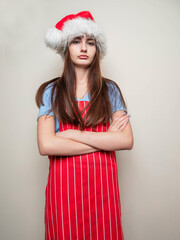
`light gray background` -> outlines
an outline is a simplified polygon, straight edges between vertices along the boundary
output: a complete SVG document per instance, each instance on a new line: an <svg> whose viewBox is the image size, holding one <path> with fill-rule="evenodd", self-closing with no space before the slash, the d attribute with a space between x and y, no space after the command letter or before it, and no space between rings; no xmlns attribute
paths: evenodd
<svg viewBox="0 0 180 240"><path fill-rule="evenodd" d="M44 212L45 190L48 173L48 158L40 156L37 147L36 133L38 109L35 104L35 94L40 84L61 74L62 66L61 58L45 46L43 38L47 28L52 27L63 17L71 13L77 13L84 10L89 10L97 22L105 31L108 43L108 52L101 64L103 76L115 80L119 85L127 103L134 135L134 148L130 151L118 151L117 156L119 175L119 182L122 211L122 218L125 240L180 240L179 220L180 216L180 195L179 191L180 175L180 149L179 142L180 130L179 125L180 119L179 106L180 74L179 59L180 27L180 2L173 0L150 0L104 1L100 0L54 1L47 0L31 1L18 0L14 1L4 0L1 4L0 14L1 18L0 28L1 74L0 82L1 122L0 126L1 146L0 191L0 239L5 240L15 239L22 240L37 240L44 239Z"/></svg>

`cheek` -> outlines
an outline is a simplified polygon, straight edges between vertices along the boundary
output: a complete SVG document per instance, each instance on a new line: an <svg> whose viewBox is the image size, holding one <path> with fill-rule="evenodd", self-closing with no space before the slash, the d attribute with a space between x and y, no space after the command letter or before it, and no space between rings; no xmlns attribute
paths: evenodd
<svg viewBox="0 0 180 240"><path fill-rule="evenodd" d="M70 49L69 47L69 53L72 60L75 55L76 51L71 47Z"/></svg>
<svg viewBox="0 0 180 240"><path fill-rule="evenodd" d="M75 51L74 45L70 45L69 47L69 51L72 56Z"/></svg>
<svg viewBox="0 0 180 240"><path fill-rule="evenodd" d="M92 56L94 57L96 53L96 48L94 48L92 52Z"/></svg>

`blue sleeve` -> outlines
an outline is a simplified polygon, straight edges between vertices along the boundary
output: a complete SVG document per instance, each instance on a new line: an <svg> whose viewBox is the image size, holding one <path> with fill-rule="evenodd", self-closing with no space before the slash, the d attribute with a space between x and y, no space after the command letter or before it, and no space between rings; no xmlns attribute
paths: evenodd
<svg viewBox="0 0 180 240"><path fill-rule="evenodd" d="M51 108L51 99L52 85L48 85L45 90L43 94L43 100L42 98L44 105L45 106L41 105L40 106L39 113L37 119L37 121L39 117L43 115L47 115L46 114L54 116L55 122L55 132L58 132L59 130L59 122L53 112L48 113Z"/></svg>
<svg viewBox="0 0 180 240"><path fill-rule="evenodd" d="M51 98L52 86L48 85L45 90L43 94L43 98L42 98L44 105L41 104L40 106L39 113L37 119L37 121L39 117L43 115L47 115L46 114L54 116L54 113L52 112L48 113L51 108Z"/></svg>
<svg viewBox="0 0 180 240"><path fill-rule="evenodd" d="M113 113L117 111L122 110L126 112L127 114L127 110L123 104L120 93L118 89L115 84L111 83L108 83L108 91L110 102L111 102L112 112Z"/></svg>

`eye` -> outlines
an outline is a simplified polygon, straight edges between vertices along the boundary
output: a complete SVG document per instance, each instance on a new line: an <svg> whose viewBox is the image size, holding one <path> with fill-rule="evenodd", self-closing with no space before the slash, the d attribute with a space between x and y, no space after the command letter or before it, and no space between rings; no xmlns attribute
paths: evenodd
<svg viewBox="0 0 180 240"><path fill-rule="evenodd" d="M78 40L74 40L73 43L75 43L75 44L79 42Z"/></svg>
<svg viewBox="0 0 180 240"><path fill-rule="evenodd" d="M90 44L92 47L94 44L94 42L90 42L87 44Z"/></svg>

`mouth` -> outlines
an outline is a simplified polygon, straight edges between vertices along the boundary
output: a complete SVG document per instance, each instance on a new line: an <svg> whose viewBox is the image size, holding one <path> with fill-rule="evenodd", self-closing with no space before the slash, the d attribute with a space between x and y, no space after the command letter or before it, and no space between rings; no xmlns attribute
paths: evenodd
<svg viewBox="0 0 180 240"><path fill-rule="evenodd" d="M87 59L89 57L86 55L82 55L78 56L80 59Z"/></svg>

